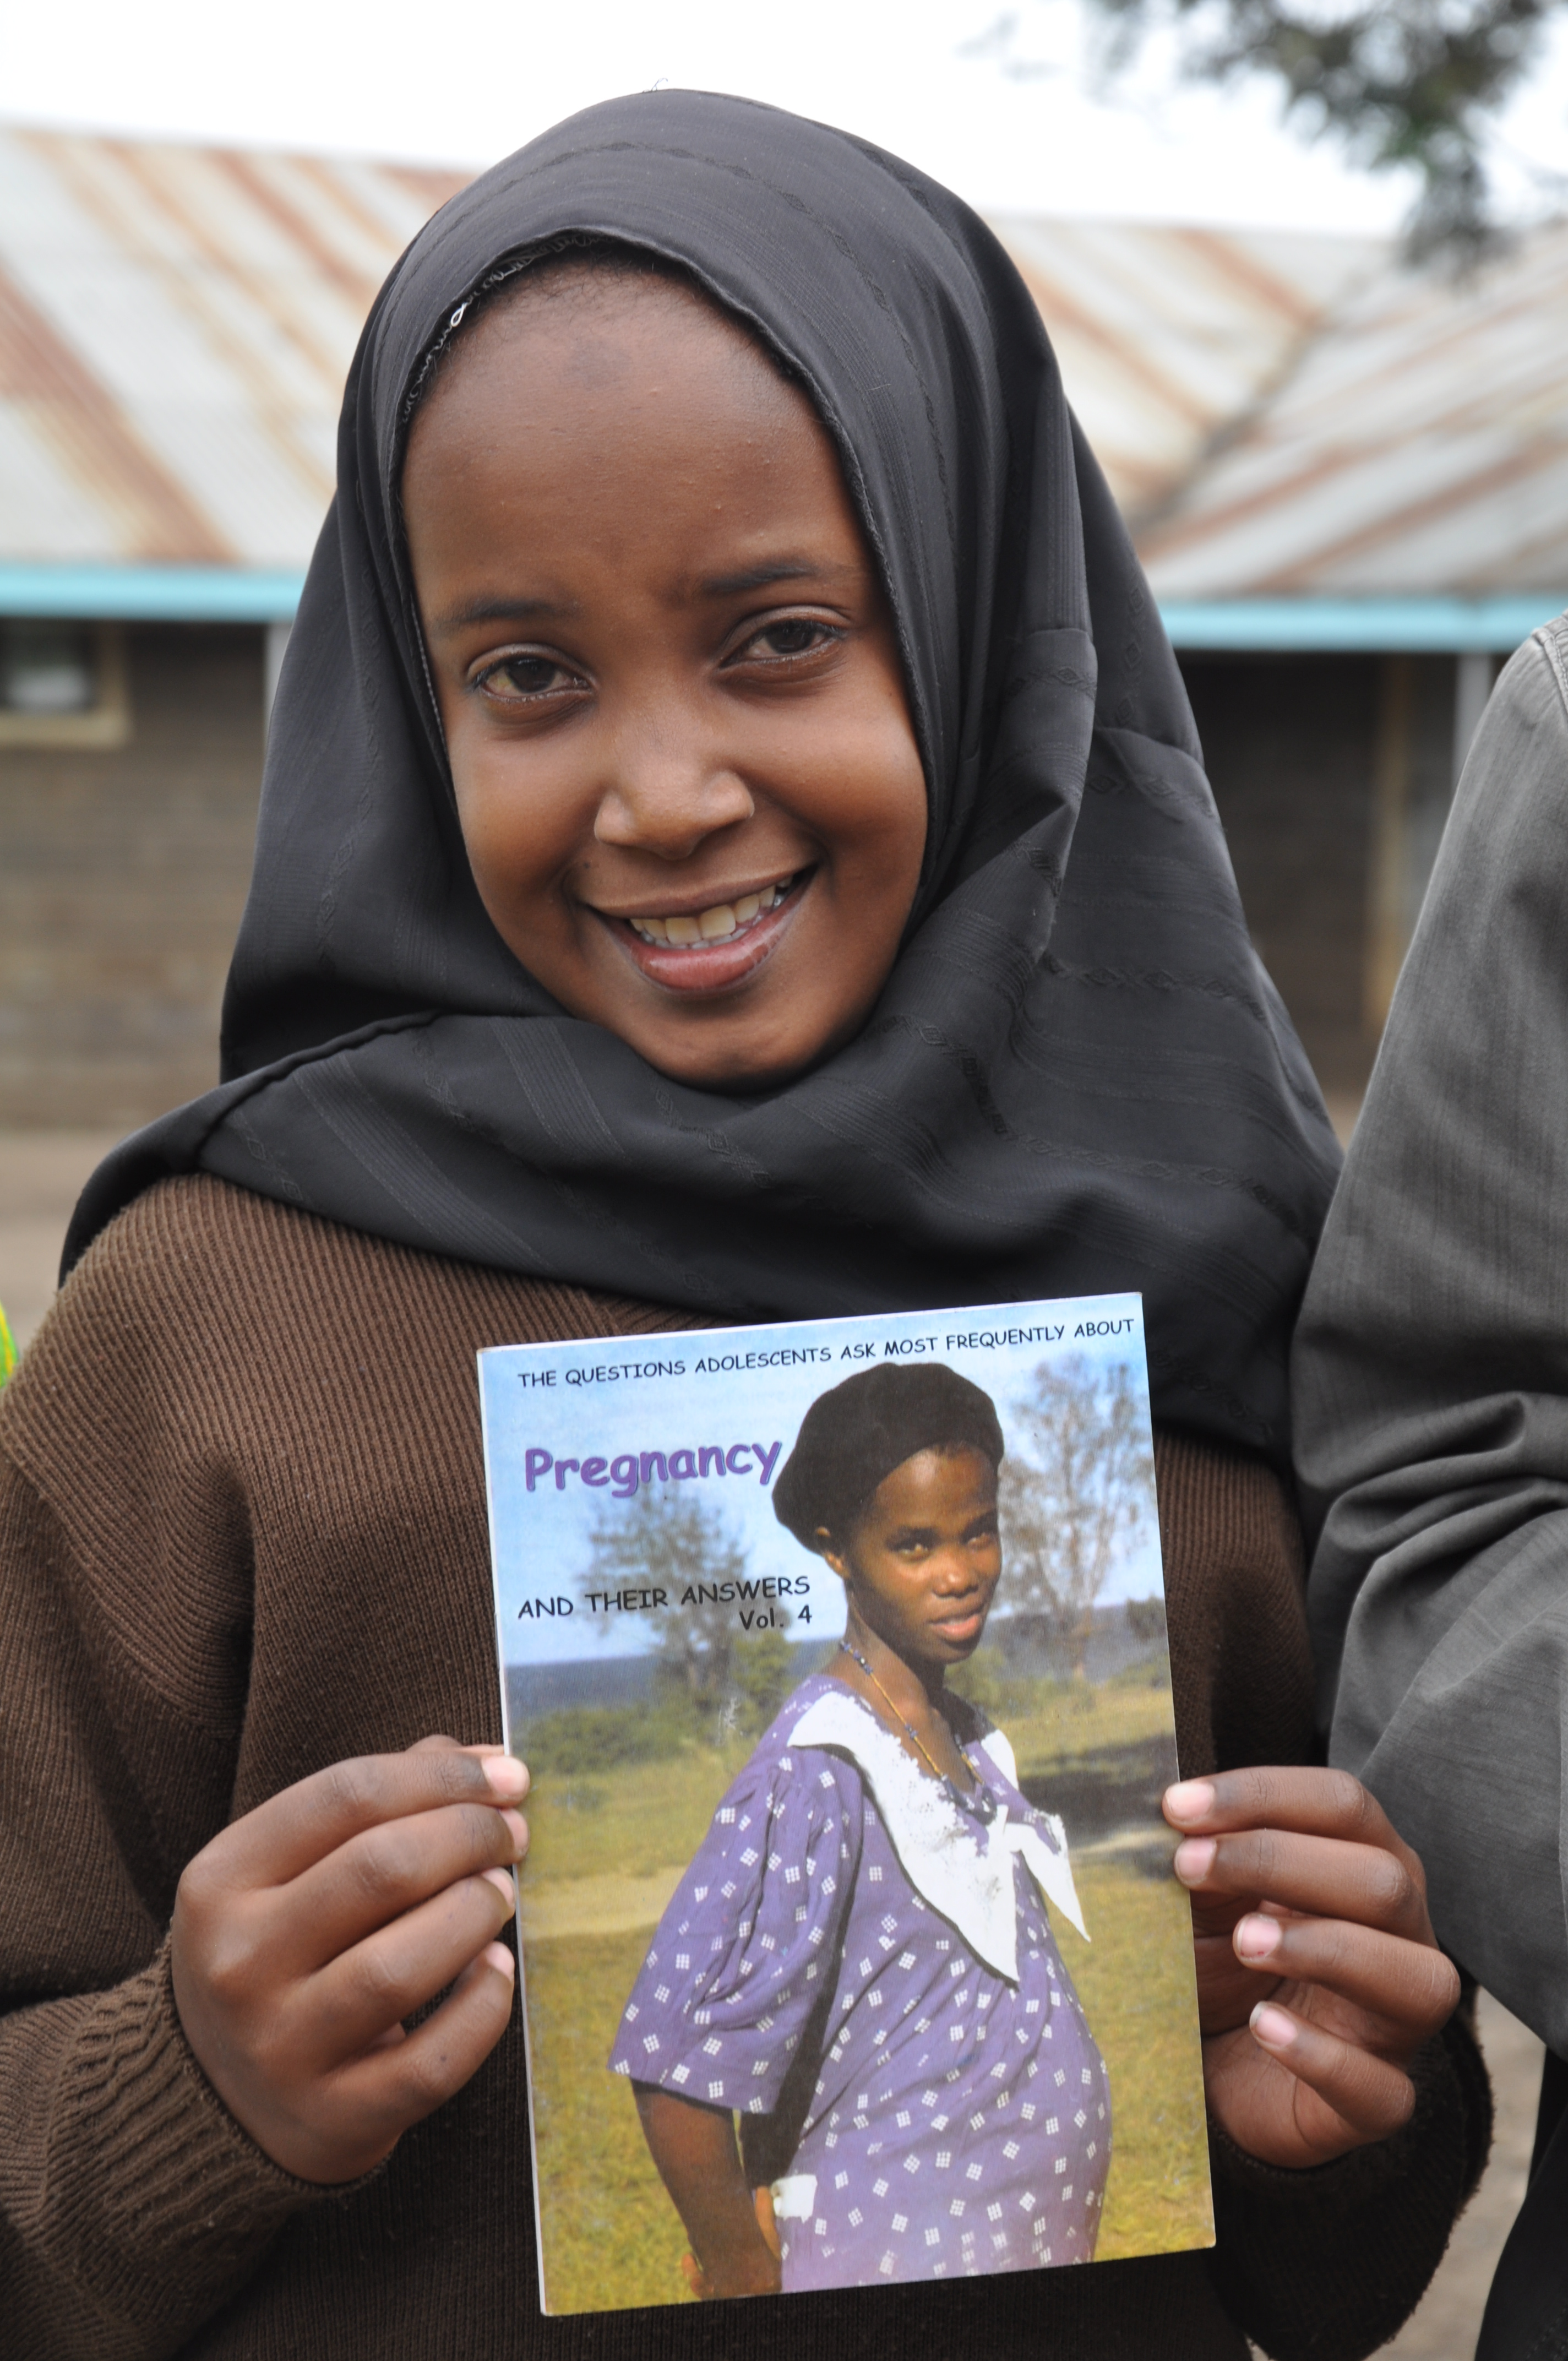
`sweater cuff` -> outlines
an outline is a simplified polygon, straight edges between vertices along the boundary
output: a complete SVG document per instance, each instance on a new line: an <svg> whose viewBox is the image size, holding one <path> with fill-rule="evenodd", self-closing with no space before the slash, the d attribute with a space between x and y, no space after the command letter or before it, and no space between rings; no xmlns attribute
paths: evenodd
<svg viewBox="0 0 1568 2361"><path fill-rule="evenodd" d="M60 2068L47 2175L47 2242L80 2299L123 2327L137 2323L148 2352L171 2352L245 2282L287 2220L297 2211L356 2193L375 2174L340 2187L301 2181L270 2160L225 2107L192 2053L174 2002L168 1942L145 1971L90 2002Z"/></svg>
<svg viewBox="0 0 1568 2361"><path fill-rule="evenodd" d="M1409 2070L1417 2093L1414 2112L1398 2132L1319 2167L1297 2170L1275 2167L1248 2156L1211 2120L1210 2141L1217 2243L1207 2260L1227 2311L1274 2361L1355 2361L1388 2341L1416 2306L1443 2255L1454 2221L1475 2187L1491 2139L1491 2091L1464 2016L1458 2015L1413 2059Z"/></svg>

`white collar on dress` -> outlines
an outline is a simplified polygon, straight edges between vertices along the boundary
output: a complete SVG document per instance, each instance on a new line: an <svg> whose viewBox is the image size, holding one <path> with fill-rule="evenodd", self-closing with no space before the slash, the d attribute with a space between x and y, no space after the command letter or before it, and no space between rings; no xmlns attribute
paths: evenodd
<svg viewBox="0 0 1568 2361"><path fill-rule="evenodd" d="M835 1684L804 1710L789 1733L788 1747L838 1749L849 1754L865 1775L905 1872L922 1897L955 1926L980 1958L1010 1982L1017 1982L1017 1935L1014 1858L1020 1855L1043 1893L1089 1940L1071 1873L1063 1824L1057 1815L1037 1816L1057 1849L1053 1851L1035 1824L1012 1821L1008 1806L998 1797L993 1820L982 1824L959 1809L938 1781L926 1773L864 1702L841 1684ZM1011 1785L1017 1786L1013 1750L1003 1732L992 1730L981 1743Z"/></svg>

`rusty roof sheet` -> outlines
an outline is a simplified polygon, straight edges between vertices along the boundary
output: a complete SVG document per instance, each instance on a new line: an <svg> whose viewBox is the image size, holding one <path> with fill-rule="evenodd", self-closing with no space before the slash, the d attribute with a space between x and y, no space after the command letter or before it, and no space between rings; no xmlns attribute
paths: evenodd
<svg viewBox="0 0 1568 2361"><path fill-rule="evenodd" d="M1377 240L1005 216L994 224L1029 283L1057 345L1068 390L1167 599L1525 590L1568 577L1568 229L1541 231L1468 285L1399 270ZM305 565L332 489L336 415L348 361L373 293L406 241L465 178L461 171L0 128L0 563L297 570Z"/></svg>
<svg viewBox="0 0 1568 2361"><path fill-rule="evenodd" d="M336 408L354 343L375 291L401 247L464 176L388 165L9 129L0 131L0 557L50 563L176 563L260 568L303 566L331 493ZM996 224L1035 292L1057 344L1069 389L1124 507L1134 514L1168 499L1227 422L1262 398L1335 300L1379 258L1376 245L1352 239L1008 218Z"/></svg>
<svg viewBox="0 0 1568 2361"><path fill-rule="evenodd" d="M1387 250L1383 241L1347 236L1002 216L992 222L1029 286L1053 338L1067 390L1122 507L1135 526L1185 483L1213 445L1288 375L1334 305L1382 269Z"/></svg>
<svg viewBox="0 0 1568 2361"><path fill-rule="evenodd" d="M1538 229L1468 280L1390 267L1348 296L1302 353L1284 383L1196 471L1139 539L1156 589L1163 598L1369 597L1443 592L1475 598L1500 591L1558 590L1568 583L1568 225Z"/></svg>
<svg viewBox="0 0 1568 2361"><path fill-rule="evenodd" d="M335 420L347 366L373 292L404 244L466 176L383 165L12 130L0 132L0 548L7 558L301 566L307 560L333 487Z"/></svg>

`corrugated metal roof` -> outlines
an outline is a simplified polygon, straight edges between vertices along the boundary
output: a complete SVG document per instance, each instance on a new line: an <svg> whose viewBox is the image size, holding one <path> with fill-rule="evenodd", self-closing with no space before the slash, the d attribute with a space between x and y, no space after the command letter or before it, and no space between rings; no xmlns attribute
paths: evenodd
<svg viewBox="0 0 1568 2361"><path fill-rule="evenodd" d="M1137 534L1163 602L1266 601L1277 635L1282 601L1333 598L1342 620L1355 600L1537 593L1568 583L1568 228L1541 231L1470 283L1401 270L1376 240L1006 216L996 223L1051 328L1069 392ZM340 390L366 310L396 254L465 176L415 168L10 129L0 131L0 585L12 609L32 578L52 609L113 568L140 587L105 612L142 611L149 589L233 583L232 612L284 613L330 496Z"/></svg>
<svg viewBox="0 0 1568 2361"><path fill-rule="evenodd" d="M14 560L129 562L298 568L306 560L332 489L335 420L347 366L372 294L404 244L465 176L389 166L10 130L0 133L0 554Z"/></svg>
<svg viewBox="0 0 1568 2361"><path fill-rule="evenodd" d="M1134 524L1180 488L1219 436L1258 404L1291 368L1334 305L1383 268L1387 249L1383 241L1352 237L1004 216L993 223L1028 284L1053 338L1067 390L1120 503Z"/></svg>
<svg viewBox="0 0 1568 2361"><path fill-rule="evenodd" d="M1537 591L1560 602L1568 583L1568 225L1538 230L1469 280L1391 267L1351 294L1305 347L1287 380L1198 470L1139 541L1161 599L1453 594L1471 598Z"/></svg>
<svg viewBox="0 0 1568 2361"><path fill-rule="evenodd" d="M463 177L393 166L16 130L0 131L0 556L14 561L300 567L306 560L331 489L335 418L344 378L366 310L396 254ZM1225 422L1260 398L1333 300L1379 258L1377 247L1350 239L1009 219L996 225L1025 272L1053 333L1069 390L1125 507L1135 512L1169 495Z"/></svg>

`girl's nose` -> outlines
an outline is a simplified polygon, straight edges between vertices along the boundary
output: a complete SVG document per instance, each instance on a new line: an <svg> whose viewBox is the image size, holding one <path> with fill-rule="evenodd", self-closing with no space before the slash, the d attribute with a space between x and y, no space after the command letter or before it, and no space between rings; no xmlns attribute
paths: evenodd
<svg viewBox="0 0 1568 2361"><path fill-rule="evenodd" d="M938 1560L933 1587L940 1596L959 1596L979 1587L981 1577L966 1556L946 1554Z"/></svg>
<svg viewBox="0 0 1568 2361"><path fill-rule="evenodd" d="M753 817L755 803L743 780L700 744L643 741L631 748L622 744L598 808L594 832L598 842L618 848L645 851L674 862L692 856L707 836Z"/></svg>

